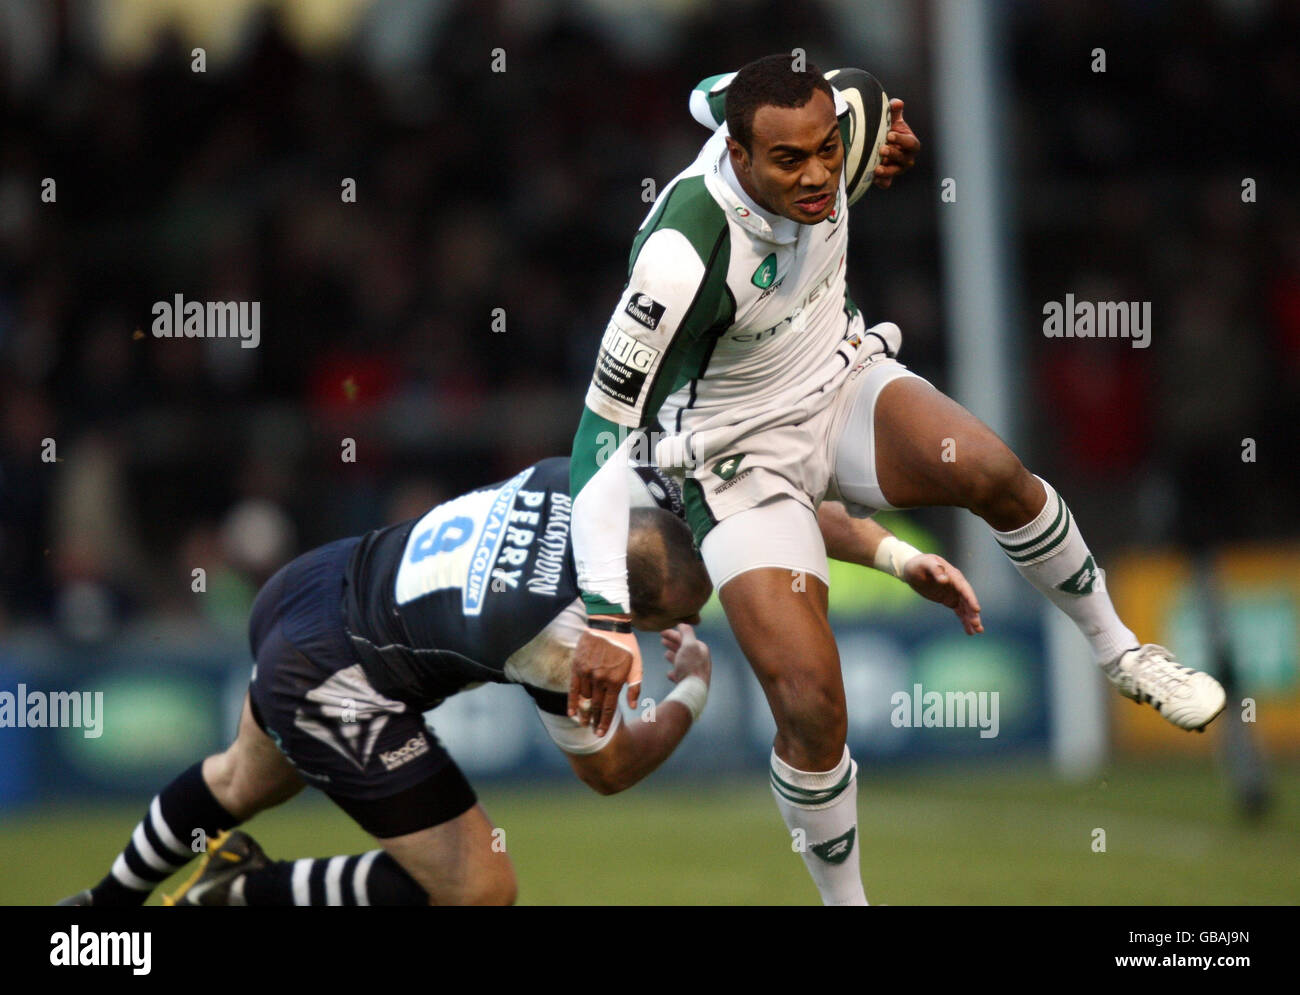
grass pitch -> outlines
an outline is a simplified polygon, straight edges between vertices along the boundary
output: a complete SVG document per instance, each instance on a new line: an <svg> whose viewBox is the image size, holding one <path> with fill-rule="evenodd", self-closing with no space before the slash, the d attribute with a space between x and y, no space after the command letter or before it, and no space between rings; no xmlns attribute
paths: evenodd
<svg viewBox="0 0 1300 995"><path fill-rule="evenodd" d="M1300 768L1273 767L1274 808L1257 826L1240 820L1218 771L1207 762L1193 766L1115 765L1102 777L1078 784L1060 783L1039 770L914 770L859 774L859 818L863 875L870 901L895 905L998 904L1239 905L1300 903ZM480 799L504 835L519 877L521 904L816 904L818 898L773 804L761 769L744 780L649 783L612 798L599 798L579 785L479 786ZM148 803L144 797L135 805L41 807L0 819L0 904L48 904L102 877ZM259 816L246 827L275 859L355 853L372 847L368 837L327 801L308 792L281 808Z"/></svg>

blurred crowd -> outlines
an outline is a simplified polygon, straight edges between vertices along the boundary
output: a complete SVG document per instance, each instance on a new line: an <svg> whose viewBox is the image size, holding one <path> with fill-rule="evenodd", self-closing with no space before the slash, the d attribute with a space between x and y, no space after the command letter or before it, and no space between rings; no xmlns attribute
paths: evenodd
<svg viewBox="0 0 1300 995"><path fill-rule="evenodd" d="M386 72L349 45L328 58L302 52L271 13L253 18L234 61L193 72L192 39L164 36L139 65L105 60L56 17L50 58L33 79L0 74L0 627L50 621L72 638L96 641L137 620L176 618L238 632L256 586L296 551L419 513L440 497L505 476L533 459L567 451L601 333L624 282L631 238L647 210L645 179L666 183L708 136L686 113L687 91L701 78L798 43L823 67L876 64L837 28L844 5L725 2L685 5L653 58L634 59L570 6L528 24L503 16L507 3L448 3L411 64ZM1006 115L995 122L1014 213L1022 456L1066 495L1100 551L1129 543L1294 536L1300 381L1300 197L1291 168L1300 136L1300 24L1291 3L1067 3L1006 6ZM927 146L914 173L855 212L849 286L868 317L904 328L904 360L943 387L950 304L942 299L929 38L920 5L897 5L917 43L881 77ZM1044 338L1041 306L1070 292L1078 299L1152 301L1152 346ZM152 305L180 294L197 301L260 301L260 342L154 337ZM0 66L23 37L0 33ZM1105 48L1106 72L1092 72L1092 49ZM1255 202L1242 201L1243 179L1255 180Z"/></svg>

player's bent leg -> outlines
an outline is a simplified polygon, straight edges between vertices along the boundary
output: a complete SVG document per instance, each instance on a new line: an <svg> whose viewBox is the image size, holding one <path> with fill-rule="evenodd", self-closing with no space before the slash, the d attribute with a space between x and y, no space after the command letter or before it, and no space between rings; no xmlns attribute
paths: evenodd
<svg viewBox="0 0 1300 995"><path fill-rule="evenodd" d="M378 841L383 848L356 855L272 861L249 834L239 831L223 834L192 879L168 900L168 904L239 906L353 906L513 905L517 888L513 868L482 807L477 805L442 825Z"/></svg>
<svg viewBox="0 0 1300 995"><path fill-rule="evenodd" d="M848 500L873 507L947 505L967 508L984 519L1015 568L1032 585L1073 620L1090 645L1095 659L1122 694L1151 704L1174 724L1186 729L1201 729L1223 709L1226 697L1215 679L1178 664L1164 648L1138 645L1137 637L1120 619L1105 588L1105 572L1098 567L1067 506L1050 484L1030 473L995 433L969 412L919 378L892 379L873 391L870 369L864 373L835 445L835 473L840 490ZM889 377L892 372L885 366L876 377Z"/></svg>
<svg viewBox="0 0 1300 995"><path fill-rule="evenodd" d="M847 712L837 650L827 616L824 550L813 513L797 501L784 497L726 519L707 535L701 549L739 644L759 680L778 726L768 773L775 802L826 905L866 905L860 874L856 824L856 768L846 748Z"/></svg>
<svg viewBox="0 0 1300 995"><path fill-rule="evenodd" d="M229 811L213 791L204 775L204 765L224 755L219 754L194 764L174 779L154 797L124 848L116 857L108 874L95 886L60 902L61 905L96 905L109 906L142 905L157 886L196 857L207 852L210 841L218 839L246 818Z"/></svg>
<svg viewBox="0 0 1300 995"><path fill-rule="evenodd" d="M62 905L86 905L117 906L142 905L157 886L207 849L209 842L242 821L221 805L206 783L202 773L202 762L196 762L174 779L155 796L121 852L116 856L107 875L95 886L58 903Z"/></svg>
<svg viewBox="0 0 1300 995"><path fill-rule="evenodd" d="M430 904L511 904L516 892L514 872L505 850L503 832L493 829L459 768L446 755L431 751L416 758L430 761L415 783L394 792L392 776L365 779L375 791L358 790L360 782L344 785L346 796L331 792L331 797L383 847L360 854L278 861L270 859L247 833L237 831L223 835L190 880L168 902L181 905L308 906L331 905L423 906Z"/></svg>
<svg viewBox="0 0 1300 995"><path fill-rule="evenodd" d="M210 844L257 812L286 800L302 788L302 779L255 722L246 696L236 741L226 750L190 767L170 783L154 799L123 850L117 856L108 874L95 886L65 900L59 904L94 905L142 905L156 886L197 857L208 852Z"/></svg>
<svg viewBox="0 0 1300 995"><path fill-rule="evenodd" d="M856 767L846 746L847 713L837 651L826 617L826 586L818 578L808 578L804 593L791 591L791 570L759 568L732 578L719 593L738 641L760 681L778 726L768 774L775 802L826 905L866 905L860 873L857 834Z"/></svg>
<svg viewBox="0 0 1300 995"><path fill-rule="evenodd" d="M880 492L891 507L950 506L967 508L987 521L994 530L1011 530L1027 524L1042 508L1045 494L1039 482L992 430L966 409L918 377L900 377L889 382L880 390L873 413L860 413L841 436L840 447L852 446L864 430L862 414L872 423L876 474Z"/></svg>
<svg viewBox="0 0 1300 995"><path fill-rule="evenodd" d="M476 806L449 822L395 838L379 840L382 846L424 889L431 905L513 905L517 895L517 884L514 869L505 849L503 832L493 826L482 806Z"/></svg>
<svg viewBox="0 0 1300 995"><path fill-rule="evenodd" d="M304 781L266 733L259 726L253 714L250 699L246 694L237 738L225 752L207 757L202 764L203 778L215 799L241 823L258 812L282 803L297 794L304 786Z"/></svg>
<svg viewBox="0 0 1300 995"><path fill-rule="evenodd" d="M826 613L827 587L820 579L782 568L757 568L728 580L718 593L734 633L769 702L777 727L774 747L779 757L794 766L808 770L827 770L839 761L847 735L847 710L837 650Z"/></svg>
<svg viewBox="0 0 1300 995"><path fill-rule="evenodd" d="M967 508L984 519L1018 572L1076 623L1100 665L1108 664L1139 642L1120 620L1104 587L1104 574L1100 571L1067 507L1048 483L1030 473L999 437L970 412L923 381L911 378L892 381L880 393L872 418L857 417L841 436L838 453L849 463L853 435L869 430L864 420L871 420L880 493L894 506L947 505Z"/></svg>
<svg viewBox="0 0 1300 995"><path fill-rule="evenodd" d="M235 829L218 837L194 874L174 894L164 897L164 904L186 906L339 906L390 905L426 906L429 897L424 890L391 856L379 849L360 854L273 862L249 834Z"/></svg>

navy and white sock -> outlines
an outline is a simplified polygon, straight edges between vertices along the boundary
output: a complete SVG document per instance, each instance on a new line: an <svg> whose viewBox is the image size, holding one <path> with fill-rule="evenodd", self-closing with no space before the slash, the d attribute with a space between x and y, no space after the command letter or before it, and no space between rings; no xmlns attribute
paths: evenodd
<svg viewBox="0 0 1300 995"><path fill-rule="evenodd" d="M274 862L266 867L248 872L231 886L230 905L265 906L412 906L428 904L428 895L414 879L388 854L380 849L358 855Z"/></svg>
<svg viewBox="0 0 1300 995"><path fill-rule="evenodd" d="M137 825L125 849L117 856L108 875L91 889L92 905L142 905L156 886L184 866L204 848L194 849L196 840L204 843L221 831L237 826L240 821L226 811L213 795L203 778L201 760L179 775L153 799L144 817Z"/></svg>

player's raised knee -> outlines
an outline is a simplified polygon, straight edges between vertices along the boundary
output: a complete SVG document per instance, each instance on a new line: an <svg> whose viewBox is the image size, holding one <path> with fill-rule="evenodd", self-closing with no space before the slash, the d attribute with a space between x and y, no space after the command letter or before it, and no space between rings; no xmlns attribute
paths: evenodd
<svg viewBox="0 0 1300 995"><path fill-rule="evenodd" d="M954 462L961 483L962 495L961 505L982 516L994 513L1009 504L1021 504L1027 486L1032 483L1033 477L1013 452L999 440L994 438L987 442L970 445L964 461L959 458Z"/></svg>

